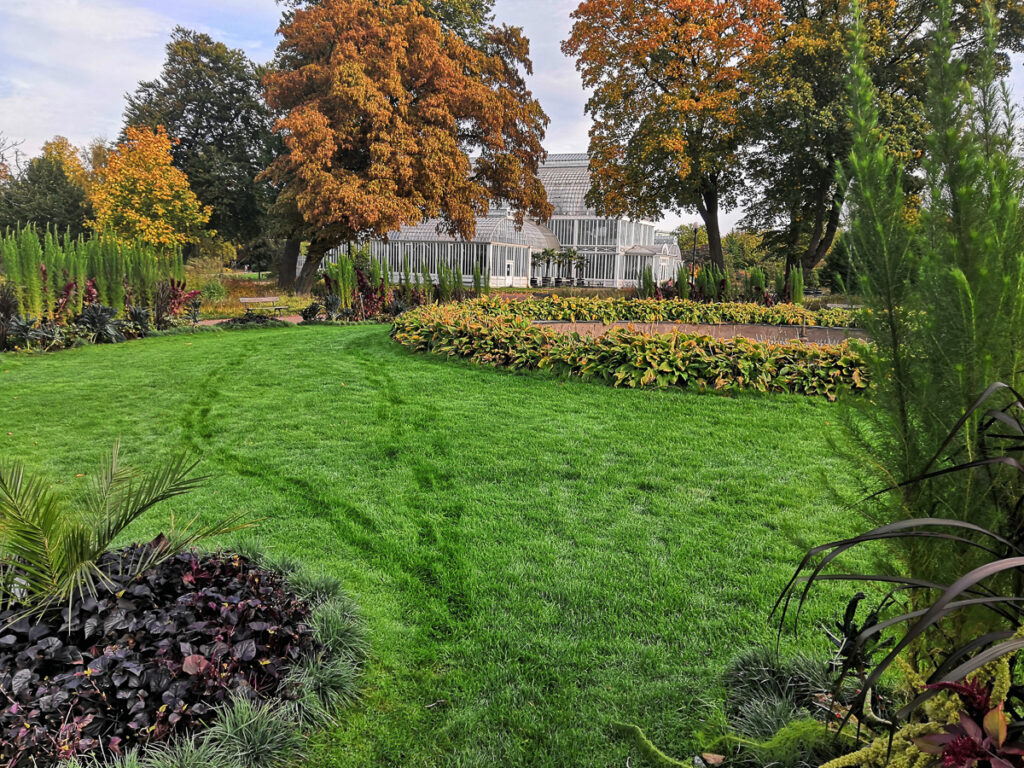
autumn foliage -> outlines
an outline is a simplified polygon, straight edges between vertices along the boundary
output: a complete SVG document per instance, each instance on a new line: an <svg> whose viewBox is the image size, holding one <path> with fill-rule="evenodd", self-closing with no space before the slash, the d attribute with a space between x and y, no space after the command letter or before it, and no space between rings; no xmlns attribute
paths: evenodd
<svg viewBox="0 0 1024 768"><path fill-rule="evenodd" d="M49 158L61 167L69 181L84 189L88 186L89 174L83 163L78 150L65 136L57 136L43 144L41 153L44 158Z"/></svg>
<svg viewBox="0 0 1024 768"><path fill-rule="evenodd" d="M594 185L590 200L605 213L657 219L667 209L696 208L707 225L711 255L720 264L722 260L717 214L720 206L732 203L740 173L738 154L745 141L745 110L755 86L752 74L757 63L768 54L782 13L777 0L584 0L573 14L575 23L563 51L575 57L585 85L594 91L587 108L594 119L590 144Z"/></svg>
<svg viewBox="0 0 1024 768"><path fill-rule="evenodd" d="M93 229L127 242L138 242L160 247L175 247L196 241L199 232L209 220L212 209L202 206L190 188L187 176L172 165L172 140L161 126L154 130L148 128L129 126L125 132L125 139L109 156L101 178L90 192L95 218L89 223Z"/></svg>
<svg viewBox="0 0 1024 768"><path fill-rule="evenodd" d="M327 0L295 11L281 30L277 70L266 79L268 102L285 116L276 125L288 148L272 165L267 175L284 189L278 204L296 211L302 238L312 243L299 287L309 282L327 249L346 242L376 236L428 218L439 218L446 232L472 238L477 215L485 214L491 201L507 202L521 216L546 218L551 211L537 173L547 118L525 85L522 73L531 71L528 43L517 28L488 28L479 42L472 45L426 15L420 4L378 0Z"/></svg>

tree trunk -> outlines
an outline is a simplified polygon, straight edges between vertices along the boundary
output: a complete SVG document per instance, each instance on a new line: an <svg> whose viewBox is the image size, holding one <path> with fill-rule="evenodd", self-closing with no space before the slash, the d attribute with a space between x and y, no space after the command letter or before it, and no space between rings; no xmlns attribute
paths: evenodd
<svg viewBox="0 0 1024 768"><path fill-rule="evenodd" d="M295 284L295 293L302 295L310 293L324 259L331 246L314 242L309 245L305 262Z"/></svg>
<svg viewBox="0 0 1024 768"><path fill-rule="evenodd" d="M296 239L287 239L277 266L279 288L285 292L293 292L295 288L298 257L301 249L301 242Z"/></svg>
<svg viewBox="0 0 1024 768"><path fill-rule="evenodd" d="M717 186L711 185L702 192L703 205L699 207L698 211L704 223L707 235L710 261L724 273L725 269L724 257L719 220L719 210Z"/></svg>
<svg viewBox="0 0 1024 768"><path fill-rule="evenodd" d="M813 225L807 245L794 264L802 268L805 278L824 258L831 246L837 233L845 194L845 188L835 187L836 166L834 160L830 160L826 168L821 169L821 176L813 203Z"/></svg>
<svg viewBox="0 0 1024 768"><path fill-rule="evenodd" d="M801 261L805 276L819 264L825 257L832 245L838 230L843 203L845 190L838 189L834 191L830 207L827 214L827 221L822 222L826 213L822 210L819 215L821 219L815 224L814 234L803 255Z"/></svg>

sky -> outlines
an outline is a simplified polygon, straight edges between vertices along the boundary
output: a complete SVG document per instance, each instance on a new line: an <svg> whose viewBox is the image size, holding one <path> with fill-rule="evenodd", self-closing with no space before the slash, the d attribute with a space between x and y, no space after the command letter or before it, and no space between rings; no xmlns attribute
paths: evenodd
<svg viewBox="0 0 1024 768"><path fill-rule="evenodd" d="M272 0L0 0L0 134L23 143L20 148L28 157L37 154L43 142L56 135L65 135L74 143L83 146L95 138L113 139L120 132L125 93L132 92L139 81L156 78L164 60L164 47L175 25L203 31L231 46L241 48L255 61L265 62L272 58L280 9ZM587 149L589 121L583 112L587 97L572 61L561 54L560 43L567 37L571 25L570 14L580 0L496 0L496 20L522 27L531 41L535 74L529 83L551 120L545 145L549 152L583 152ZM1024 100L1024 68L1016 61L1012 83L1019 102ZM699 221L695 214L665 217L663 228ZM730 230L740 218L740 210L722 215L723 232Z"/></svg>

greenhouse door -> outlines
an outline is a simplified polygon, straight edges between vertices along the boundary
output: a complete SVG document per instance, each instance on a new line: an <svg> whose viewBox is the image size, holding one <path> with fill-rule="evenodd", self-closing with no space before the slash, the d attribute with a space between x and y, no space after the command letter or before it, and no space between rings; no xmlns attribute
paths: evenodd
<svg viewBox="0 0 1024 768"><path fill-rule="evenodd" d="M506 262L506 287L513 287L514 259L508 259Z"/></svg>

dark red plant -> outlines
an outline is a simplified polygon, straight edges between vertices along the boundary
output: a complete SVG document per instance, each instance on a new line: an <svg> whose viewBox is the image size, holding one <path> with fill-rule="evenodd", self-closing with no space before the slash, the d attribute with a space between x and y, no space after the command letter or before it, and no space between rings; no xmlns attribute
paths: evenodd
<svg viewBox="0 0 1024 768"><path fill-rule="evenodd" d="M937 756L943 768L969 768L986 765L996 768L1020 768L1024 763L1021 758L1024 754L1024 744L1007 743L1007 721L1001 703L997 708L991 709L979 720L967 712L962 712L958 724L946 725L943 732L913 739L914 743L923 752ZM961 686L975 704L980 703L977 690L967 690L969 686ZM988 699L988 691L984 690L984 697Z"/></svg>
<svg viewBox="0 0 1024 768"><path fill-rule="evenodd" d="M98 292L96 287L95 278L91 278L87 281L83 295L83 305L90 305L98 302Z"/></svg>
<svg viewBox="0 0 1024 768"><path fill-rule="evenodd" d="M356 273L359 296L362 304L364 317L369 318L380 314L389 302L390 291L381 280L375 289L361 269L356 268Z"/></svg>
<svg viewBox="0 0 1024 768"><path fill-rule="evenodd" d="M11 610L0 612L0 681L0 765L9 768L50 765L79 754L117 753L129 745L172 739L208 720L215 708L236 694L260 697L282 696L281 679L296 659L319 652L309 624L311 605L296 596L281 578L236 555L183 553L135 578L124 577L148 548L135 545L103 555L99 567L112 583L95 596L84 594L31 620L17 618ZM159 538L147 547L161 546Z"/></svg>
<svg viewBox="0 0 1024 768"><path fill-rule="evenodd" d="M982 718L992 710L990 700L990 689L975 679L965 682L942 682L926 685L925 690L947 690L955 693L964 705L968 713L975 718Z"/></svg>
<svg viewBox="0 0 1024 768"><path fill-rule="evenodd" d="M61 293L54 308L54 319L59 321L63 316L67 309L68 305L76 292L78 288L76 281L72 280L66 284Z"/></svg>

